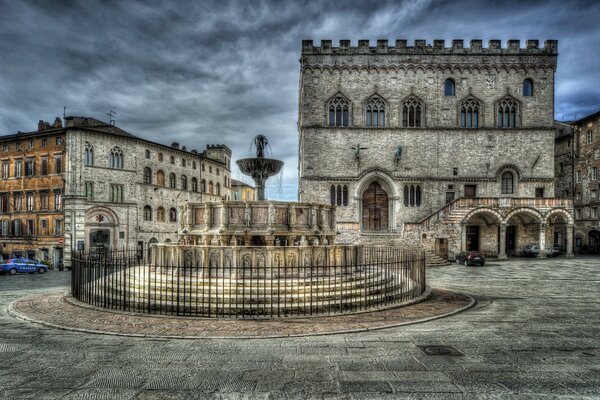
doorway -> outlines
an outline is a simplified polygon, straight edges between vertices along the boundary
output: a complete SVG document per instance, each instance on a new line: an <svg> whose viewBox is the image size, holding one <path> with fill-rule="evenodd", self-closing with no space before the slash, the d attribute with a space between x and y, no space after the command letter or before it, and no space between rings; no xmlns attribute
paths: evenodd
<svg viewBox="0 0 600 400"><path fill-rule="evenodd" d="M374 231L387 230L389 213L388 208L388 196L379 183L374 182L369 185L368 189L364 192L362 200L362 220L363 230Z"/></svg>
<svg viewBox="0 0 600 400"><path fill-rule="evenodd" d="M466 247L467 251L479 251L479 234L480 229L479 225L469 225L471 226L467 226L467 245Z"/></svg>
<svg viewBox="0 0 600 400"><path fill-rule="evenodd" d="M589 232L589 239L588 244L589 242L588 251L589 253L596 254L600 253L600 231L596 230L593 230Z"/></svg>
<svg viewBox="0 0 600 400"><path fill-rule="evenodd" d="M102 249L107 250L110 246L110 231L107 229L102 229L100 230L95 230L90 232L90 236L89 240L90 244L90 250L95 250Z"/></svg>
<svg viewBox="0 0 600 400"><path fill-rule="evenodd" d="M513 225L510 225L506 227L506 252L507 256L516 256L516 236L517 238L516 231L517 227Z"/></svg>
<svg viewBox="0 0 600 400"><path fill-rule="evenodd" d="M435 254L439 257L443 259L448 259L448 239L442 238L438 238L437 240L436 238L435 251L436 249Z"/></svg>
<svg viewBox="0 0 600 400"><path fill-rule="evenodd" d="M63 248L55 248L54 251L54 270L63 270L62 263L63 265Z"/></svg>

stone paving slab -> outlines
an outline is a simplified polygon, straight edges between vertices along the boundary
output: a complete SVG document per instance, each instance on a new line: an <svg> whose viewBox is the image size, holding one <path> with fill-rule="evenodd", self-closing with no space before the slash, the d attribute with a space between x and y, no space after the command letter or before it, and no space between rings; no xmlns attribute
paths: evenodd
<svg viewBox="0 0 600 400"><path fill-rule="evenodd" d="M427 299L411 305L371 312L319 317L266 319L222 319L170 317L118 312L87 306L79 306L63 291L37 294L19 299L9 305L8 312L14 317L52 327L83 332L129 336L164 338L217 338L221 339L234 338L269 338L356 332L388 328L428 321L461 312L473 306L476 302L472 297L452 291L440 289L433 289ZM383 355L381 349L353 348L347 351L355 355ZM333 349L320 350L319 358L331 351L335 354L340 351ZM170 362L188 354L171 354Z"/></svg>

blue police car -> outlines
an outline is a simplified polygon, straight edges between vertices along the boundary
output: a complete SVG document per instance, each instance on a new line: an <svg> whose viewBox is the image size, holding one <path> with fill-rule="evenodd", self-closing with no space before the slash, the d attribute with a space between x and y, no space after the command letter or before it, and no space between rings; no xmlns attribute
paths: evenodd
<svg viewBox="0 0 600 400"><path fill-rule="evenodd" d="M7 273L13 275L19 272L22 273L33 273L37 272L42 274L48 271L48 267L46 265L39 262L38 261L25 258L14 258L10 259L7 259L1 262L0 263L0 273Z"/></svg>

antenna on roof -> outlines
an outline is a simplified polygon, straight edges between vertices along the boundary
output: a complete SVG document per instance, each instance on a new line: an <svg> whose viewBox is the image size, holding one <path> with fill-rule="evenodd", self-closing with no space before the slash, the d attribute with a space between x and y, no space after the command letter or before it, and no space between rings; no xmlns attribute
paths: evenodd
<svg viewBox="0 0 600 400"><path fill-rule="evenodd" d="M67 118L66 117L66 106L63 106L63 119Z"/></svg>
<svg viewBox="0 0 600 400"><path fill-rule="evenodd" d="M116 116L116 112L112 110L109 110L109 113L106 114L109 116L109 123L114 126L116 121L114 117Z"/></svg>

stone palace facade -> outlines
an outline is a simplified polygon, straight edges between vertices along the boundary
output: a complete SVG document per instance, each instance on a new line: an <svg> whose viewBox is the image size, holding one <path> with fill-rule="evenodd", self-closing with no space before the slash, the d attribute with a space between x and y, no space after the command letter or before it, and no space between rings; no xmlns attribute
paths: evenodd
<svg viewBox="0 0 600 400"><path fill-rule="evenodd" d="M541 48L536 40L528 40L523 49L518 40L509 40L505 48L498 39L483 48L481 40L472 40L468 48L459 40L453 40L449 48L442 39L429 44L417 39L411 47L403 39L390 46L387 40L378 40L375 47L366 40L359 40L357 48L344 39L334 48L330 40L323 40L318 47L309 39L302 43L299 109L299 200L337 205L337 223L341 241L404 242L423 245L443 258L451 258L461 250L478 250L501 259L520 254L526 244L559 245L567 255L573 254L573 200L554 198L554 75L557 63L557 41L547 40Z"/></svg>

